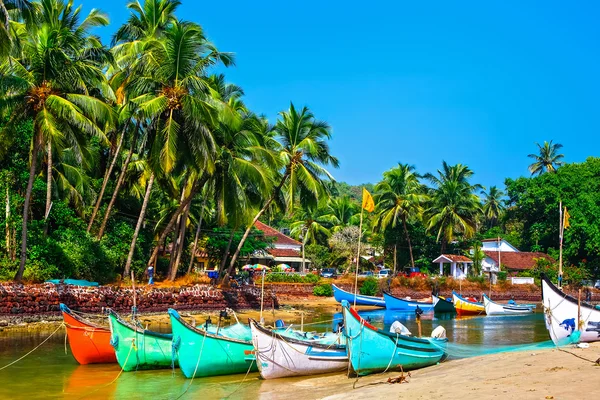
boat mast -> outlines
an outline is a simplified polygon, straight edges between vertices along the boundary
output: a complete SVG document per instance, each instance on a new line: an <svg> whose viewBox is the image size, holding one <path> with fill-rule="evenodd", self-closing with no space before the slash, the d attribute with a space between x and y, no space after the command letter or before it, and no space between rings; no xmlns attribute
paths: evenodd
<svg viewBox="0 0 600 400"><path fill-rule="evenodd" d="M356 307L357 287L357 280L359 271L360 255L360 247L362 235L363 212L364 208L365 207L361 207L360 219L359 228L358 242L357 249L356 268L355 275L354 296L354 307ZM363 194L363 204L364 202L364 192Z"/></svg>
<svg viewBox="0 0 600 400"><path fill-rule="evenodd" d="M563 238L564 225L563 216L562 201L559 201L559 262L558 285L558 289L562 289L562 258Z"/></svg>

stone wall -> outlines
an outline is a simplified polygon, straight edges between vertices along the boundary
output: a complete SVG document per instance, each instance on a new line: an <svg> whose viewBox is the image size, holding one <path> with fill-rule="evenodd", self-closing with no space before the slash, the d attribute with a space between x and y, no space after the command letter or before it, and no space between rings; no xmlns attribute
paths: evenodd
<svg viewBox="0 0 600 400"><path fill-rule="evenodd" d="M133 305L133 289L115 286L85 287L49 284L27 285L5 283L0 285L0 315L35 315L55 313L59 311L59 304L63 303L75 310L86 312L99 312L105 307L109 307L119 311L129 311ZM181 310L221 310L227 307L234 309L260 308L260 287L248 287L240 289L220 290L207 285L196 285L186 287L174 288L151 288L145 287L136 289L136 299L139 312L163 312L170 308ZM265 289L265 305L278 307L277 298Z"/></svg>

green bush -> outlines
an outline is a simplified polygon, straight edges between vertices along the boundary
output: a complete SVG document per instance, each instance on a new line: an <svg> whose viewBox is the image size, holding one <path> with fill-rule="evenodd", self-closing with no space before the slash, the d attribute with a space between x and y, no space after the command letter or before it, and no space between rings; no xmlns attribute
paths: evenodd
<svg viewBox="0 0 600 400"><path fill-rule="evenodd" d="M379 287L378 286L378 282L376 278L370 277L366 279L365 280L360 288L360 292L362 295L375 296L378 292Z"/></svg>
<svg viewBox="0 0 600 400"><path fill-rule="evenodd" d="M304 276L297 274L291 274L276 272L270 272L265 277L265 282L278 283L317 283L320 279L319 275L312 274L308 274ZM260 277L257 278L260 279Z"/></svg>
<svg viewBox="0 0 600 400"><path fill-rule="evenodd" d="M506 271L501 271L497 273L498 281L500 282L506 282L508 274Z"/></svg>
<svg viewBox="0 0 600 400"><path fill-rule="evenodd" d="M313 294L316 296L330 297L333 296L333 290L331 284L321 284L316 286L315 286L313 290Z"/></svg>
<svg viewBox="0 0 600 400"><path fill-rule="evenodd" d="M485 280L484 276L470 276L466 279L470 282L481 284L485 284ZM505 279L506 281L506 277L505 275Z"/></svg>

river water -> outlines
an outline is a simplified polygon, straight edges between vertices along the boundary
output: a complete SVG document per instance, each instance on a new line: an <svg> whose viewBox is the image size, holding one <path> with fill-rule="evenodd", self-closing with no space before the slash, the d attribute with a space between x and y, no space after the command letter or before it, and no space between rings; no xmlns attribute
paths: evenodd
<svg viewBox="0 0 600 400"><path fill-rule="evenodd" d="M304 378L294 378L266 381L259 379L259 373L195 379L192 384L177 370L142 371L119 374L121 368L116 364L92 365L78 365L70 353L69 346L65 355L65 336L62 328L39 348L21 361L0 371L0 399L174 399L186 392L182 398L214 399L228 397L234 399L255 399L270 393L267 397L271 398L279 385L288 385ZM487 316L465 317L422 315L422 335L428 335L435 326L442 325L447 331L449 360L507 350L525 350L550 346L543 316L538 307L538 312L525 316ZM22 356L46 339L56 326L41 332L19 332L8 330L0 333L0 368ZM373 325L387 329L395 320L399 320L415 334L418 330L414 314L372 310L359 312L363 317L369 319ZM311 320L305 317L305 330L331 331L341 319L341 315L317 309ZM165 330L165 325L149 328ZM299 325L300 321L285 321ZM267 318L267 324L273 323Z"/></svg>

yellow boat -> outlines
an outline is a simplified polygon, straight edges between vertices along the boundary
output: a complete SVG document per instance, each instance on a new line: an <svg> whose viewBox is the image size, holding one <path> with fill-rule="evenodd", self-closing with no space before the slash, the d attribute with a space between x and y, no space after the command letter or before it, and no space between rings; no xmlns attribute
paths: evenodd
<svg viewBox="0 0 600 400"><path fill-rule="evenodd" d="M459 316L466 315L476 315L485 314L485 307L483 303L468 299L461 296L455 292L453 292L453 301L456 311Z"/></svg>

